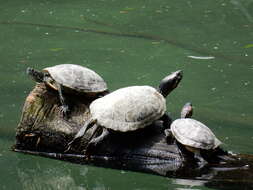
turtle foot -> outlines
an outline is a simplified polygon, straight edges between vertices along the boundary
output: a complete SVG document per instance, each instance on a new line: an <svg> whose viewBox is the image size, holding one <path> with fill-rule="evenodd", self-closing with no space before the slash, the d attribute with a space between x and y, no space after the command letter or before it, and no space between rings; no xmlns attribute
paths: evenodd
<svg viewBox="0 0 253 190"><path fill-rule="evenodd" d="M200 169L198 170L205 168L203 167L207 166L208 162L205 160L203 160L205 159L200 156L201 155L195 154L195 156L194 156L197 161L197 169Z"/></svg>
<svg viewBox="0 0 253 190"><path fill-rule="evenodd" d="M72 147L73 142L74 144L75 139L74 139L68 143L67 146L67 147L64 151L64 153L66 153L70 151L71 151Z"/></svg>
<svg viewBox="0 0 253 190"><path fill-rule="evenodd" d="M166 129L165 128L164 133L166 137L166 138L171 137L172 137L172 133L170 129Z"/></svg>
<svg viewBox="0 0 253 190"><path fill-rule="evenodd" d="M61 117L68 119L70 114L70 110L68 105L62 105L60 108Z"/></svg>
<svg viewBox="0 0 253 190"><path fill-rule="evenodd" d="M165 128L164 133L166 137L166 140L168 144L174 144L174 139L172 133L170 129L166 129Z"/></svg>
<svg viewBox="0 0 253 190"><path fill-rule="evenodd" d="M94 151L98 143L97 142L93 142L92 140L88 143L87 147L85 151L85 156L86 154L87 158L91 158L90 157Z"/></svg>
<svg viewBox="0 0 253 190"><path fill-rule="evenodd" d="M96 147L104 141L104 139L108 138L109 134L110 134L109 130L108 130L104 128L103 129L102 134L99 136L95 138L94 138L91 140L90 141L87 146L86 151L86 155L90 155L95 149L96 151Z"/></svg>
<svg viewBox="0 0 253 190"><path fill-rule="evenodd" d="M208 162L204 160L205 161L201 161L197 162L197 169L200 170L204 168L206 165L207 167Z"/></svg>
<svg viewBox="0 0 253 190"><path fill-rule="evenodd" d="M67 146L67 147L64 151L64 153L68 153L71 149L71 144L70 142Z"/></svg>
<svg viewBox="0 0 253 190"><path fill-rule="evenodd" d="M99 145L101 141L98 141L100 140L96 138L94 139L93 139L88 143L87 148L87 152L90 152L98 146L98 143Z"/></svg>

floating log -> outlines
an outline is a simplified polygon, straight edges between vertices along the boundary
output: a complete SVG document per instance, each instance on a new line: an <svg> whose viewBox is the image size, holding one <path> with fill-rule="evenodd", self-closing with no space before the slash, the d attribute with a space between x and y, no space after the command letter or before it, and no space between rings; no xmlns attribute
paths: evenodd
<svg viewBox="0 0 253 190"><path fill-rule="evenodd" d="M208 180L213 182L222 180L226 182L238 180L238 176L245 181L253 186L253 173L252 169L253 165L253 157L249 155L232 155L220 149L212 152L202 152L205 159L209 161L209 164L203 168L198 168L197 164L192 155L183 149L180 145L168 143L163 132L162 123L156 122L152 125L134 132L120 133L119 132L111 134L109 138L102 143L88 156L85 152L89 141L101 131L90 128L81 140L72 148L66 152L69 143L90 116L89 109L89 104L94 100L87 97L75 95L69 95L71 106L71 112L68 119L63 119L60 107L61 105L56 91L48 88L42 83L38 83L26 99L22 112L21 119L16 130L16 143L13 147L13 151L43 156L83 164L91 164L99 166L143 172L172 177L196 179Z"/></svg>

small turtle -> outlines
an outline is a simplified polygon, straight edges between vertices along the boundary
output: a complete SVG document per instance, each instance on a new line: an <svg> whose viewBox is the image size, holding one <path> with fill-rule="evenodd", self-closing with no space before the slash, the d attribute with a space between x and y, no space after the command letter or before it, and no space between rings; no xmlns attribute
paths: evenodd
<svg viewBox="0 0 253 190"><path fill-rule="evenodd" d="M166 126L170 120L169 116L165 114L166 108L166 102L165 98L173 89L177 87L182 78L182 71L177 71L164 78L161 82L157 91L154 87L146 86L134 86L122 88L115 91L105 96L94 101L90 105L90 111L91 117L80 130L74 138L69 144L68 151L70 148L72 143L81 138L89 128L93 126L96 127L101 126L103 130L101 135L91 140L88 145L87 150L90 145L96 146L99 143L105 138L109 135L110 131L116 131L123 132L134 131L145 127L151 124L160 118L164 121L164 125Z"/></svg>
<svg viewBox="0 0 253 190"><path fill-rule="evenodd" d="M167 137L171 135L173 135L177 142L178 142L183 145L184 145L185 149L193 153L194 153L194 157L199 160L199 164L200 168L207 164L207 163L201 155L200 153L201 149L208 150L216 149L217 148L221 145L221 141L217 139L213 133L207 126L200 122L196 120L190 118L188 118L192 116L193 109L191 103L186 103L182 109L181 114L181 118L176 120L172 122L171 127L171 129L167 129L166 128L165 133Z"/></svg>
<svg viewBox="0 0 253 190"><path fill-rule="evenodd" d="M103 79L95 72L85 67L79 65L69 64L62 64L54 66L45 68L41 71L38 71L32 68L28 67L27 70L27 74L32 77L32 79L39 83L44 82L48 86L53 89L58 91L61 104L62 104L62 111L64 116L67 116L67 113L69 113L69 107L66 103L66 98L63 93L68 92L84 94L87 96L95 97L96 96L101 96L107 93L108 91L107 85Z"/></svg>

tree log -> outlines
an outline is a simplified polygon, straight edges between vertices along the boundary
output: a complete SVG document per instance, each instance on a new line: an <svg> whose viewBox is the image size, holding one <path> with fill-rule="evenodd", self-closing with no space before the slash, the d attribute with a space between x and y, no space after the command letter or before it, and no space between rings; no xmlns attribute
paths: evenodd
<svg viewBox="0 0 253 190"><path fill-rule="evenodd" d="M180 145L167 142L160 122L156 122L152 125L134 132L120 133L114 133L102 143L89 155L85 154L87 144L93 137L97 135L98 131L90 128L81 140L72 149L67 152L68 144L73 138L82 126L90 117L89 106L93 99L75 94L68 97L71 101L71 111L69 119L64 119L61 114L60 103L57 92L48 88L43 84L37 84L27 98L22 111L22 115L16 131L16 143L13 148L14 151L38 155L83 164L93 164L99 166L145 172L171 177L207 179L212 180L222 179L225 181L238 180L237 176L239 175L252 181L253 177L252 167L253 165L253 158L248 155L231 155L224 151L207 153L206 157L210 164L203 168L198 168L192 155L183 149ZM227 176L227 171L235 173L235 174Z"/></svg>

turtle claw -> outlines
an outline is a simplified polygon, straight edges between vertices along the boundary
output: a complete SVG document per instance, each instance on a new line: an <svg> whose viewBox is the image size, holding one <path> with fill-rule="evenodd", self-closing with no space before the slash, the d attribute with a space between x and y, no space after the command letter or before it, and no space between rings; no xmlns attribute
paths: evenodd
<svg viewBox="0 0 253 190"><path fill-rule="evenodd" d="M71 146L72 145L68 144L66 150L65 148L64 153L66 153L70 151L71 150Z"/></svg>
<svg viewBox="0 0 253 190"><path fill-rule="evenodd" d="M62 117L64 118L68 118L69 116L70 110L68 106L66 105L62 105L60 108L60 112Z"/></svg>
<svg viewBox="0 0 253 190"><path fill-rule="evenodd" d="M172 133L170 129L166 129L165 128L164 133L166 137L166 138L171 137L172 137Z"/></svg>
<svg viewBox="0 0 253 190"><path fill-rule="evenodd" d="M197 161L197 165L198 165L197 169L199 169L199 170L205 167L208 163L205 159L204 161L204 158L197 153L195 153L194 157Z"/></svg>
<svg viewBox="0 0 253 190"><path fill-rule="evenodd" d="M101 144L99 143L103 140L95 139L97 138L93 139L88 143L88 147L95 147L99 144Z"/></svg>
<svg viewBox="0 0 253 190"><path fill-rule="evenodd" d="M93 151L97 144L98 143L96 143L92 141L90 141L87 146L85 152L85 154L87 157L89 159Z"/></svg>
<svg viewBox="0 0 253 190"><path fill-rule="evenodd" d="M173 136L173 135L170 129L165 129L164 132L166 139L167 143L169 144L173 144L175 142Z"/></svg>
<svg viewBox="0 0 253 190"><path fill-rule="evenodd" d="M102 141L97 138L93 139L88 143L86 150L86 154L88 155L91 154L92 150L96 149L94 148L97 147L98 143L99 145L100 143Z"/></svg>
<svg viewBox="0 0 253 190"><path fill-rule="evenodd" d="M67 147L64 151L64 153L71 151L72 147L73 142L74 144L74 139L70 141L67 145Z"/></svg>
<svg viewBox="0 0 253 190"><path fill-rule="evenodd" d="M96 147L104 141L104 139L106 139L109 135L110 134L108 130L104 128L103 129L102 134L99 136L95 138L94 138L91 140L90 141L87 146L86 150L86 154L89 155L93 152L93 149L94 151Z"/></svg>
<svg viewBox="0 0 253 190"><path fill-rule="evenodd" d="M94 154L94 150L95 152L97 146L103 141L101 140L100 140L96 138L94 139L92 139L88 144L85 151L85 155L86 155L88 160L90 160L92 154Z"/></svg>
<svg viewBox="0 0 253 190"><path fill-rule="evenodd" d="M198 161L197 164L198 165L197 169L200 170L205 167L208 163L207 161L203 160L202 161Z"/></svg>

